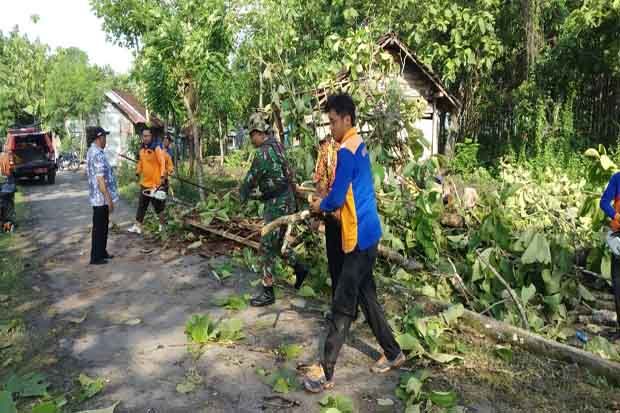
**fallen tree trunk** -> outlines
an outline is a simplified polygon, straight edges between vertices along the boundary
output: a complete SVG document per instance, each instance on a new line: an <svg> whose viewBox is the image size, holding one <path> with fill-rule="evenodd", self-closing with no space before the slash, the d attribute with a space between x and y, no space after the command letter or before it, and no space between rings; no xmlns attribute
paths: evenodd
<svg viewBox="0 0 620 413"><path fill-rule="evenodd" d="M545 338L539 335L466 309L465 309L461 319L465 324L491 339L501 343L509 343L517 345L528 351L547 357L553 358L557 360L575 363L589 370L593 373L606 378L616 384L620 384L620 363L603 359L587 351L551 340ZM414 297L416 301L429 303L440 311L450 308L452 304L445 303L426 297ZM407 291L403 286L397 286L399 290Z"/></svg>
<svg viewBox="0 0 620 413"><path fill-rule="evenodd" d="M260 244L258 242L252 241L234 234L224 231L209 227L197 221L190 219L185 220L186 225L188 225L206 232L228 239L257 250L260 248Z"/></svg>
<svg viewBox="0 0 620 413"><path fill-rule="evenodd" d="M379 244L378 252L381 257L398 265L407 271L414 272L422 270L425 267L420 263L413 259L408 259L397 252L389 248ZM297 222L307 219L311 214L309 210L305 210L294 214L280 217L271 222L263 227L261 233L263 236L283 225L291 225Z"/></svg>
<svg viewBox="0 0 620 413"><path fill-rule="evenodd" d="M516 344L530 351L544 356L574 363L586 368L597 375L605 377L616 384L620 384L620 363L614 362L600 358L593 354L577 348L551 340L522 329L473 312L465 309L463 320L466 324L492 339Z"/></svg>
<svg viewBox="0 0 620 413"><path fill-rule="evenodd" d="M398 265L406 271L411 272L416 272L421 270L425 267L422 264L414 259L409 259L405 257L397 252L389 248L379 244L378 251L379 255L386 260Z"/></svg>
<svg viewBox="0 0 620 413"><path fill-rule="evenodd" d="M280 217L265 225L263 227L261 231L261 236L264 236L275 230L281 226L286 225L291 225L297 222L302 221L311 216L311 212L307 210L306 210L293 214Z"/></svg>

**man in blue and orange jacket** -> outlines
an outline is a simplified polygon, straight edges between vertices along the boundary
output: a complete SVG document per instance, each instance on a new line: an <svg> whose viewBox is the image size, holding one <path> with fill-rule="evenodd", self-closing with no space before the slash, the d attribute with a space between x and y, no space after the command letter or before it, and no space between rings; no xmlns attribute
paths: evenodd
<svg viewBox="0 0 620 413"><path fill-rule="evenodd" d="M618 331L620 334L620 173L616 173L611 178L600 200L600 207L610 219L609 229L607 237L607 243L612 253L611 266L611 271L612 285L615 301L618 326Z"/></svg>
<svg viewBox="0 0 620 413"><path fill-rule="evenodd" d="M378 246L382 233L374 189L370 157L366 145L355 129L355 104L349 95L341 94L328 97L327 107L332 135L340 145L337 156L336 175L331 190L324 199L317 199L310 205L314 213L331 213L340 209L342 241L344 260L334 291L328 333L319 365L310 370L304 380L305 388L311 392L317 393L334 387L333 375L339 352L344 343L352 322L356 318L358 306L361 308L372 331L385 354L371 367L374 373L383 373L401 366L406 360L387 322L382 308L378 301L373 271L378 251Z"/></svg>

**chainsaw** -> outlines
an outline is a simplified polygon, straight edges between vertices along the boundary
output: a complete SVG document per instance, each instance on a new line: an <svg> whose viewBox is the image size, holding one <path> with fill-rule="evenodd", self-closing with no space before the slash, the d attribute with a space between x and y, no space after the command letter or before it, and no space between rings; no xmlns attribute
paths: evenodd
<svg viewBox="0 0 620 413"><path fill-rule="evenodd" d="M161 201L165 201L167 197L167 193L163 190L161 186L156 188L151 188L143 190L143 195Z"/></svg>

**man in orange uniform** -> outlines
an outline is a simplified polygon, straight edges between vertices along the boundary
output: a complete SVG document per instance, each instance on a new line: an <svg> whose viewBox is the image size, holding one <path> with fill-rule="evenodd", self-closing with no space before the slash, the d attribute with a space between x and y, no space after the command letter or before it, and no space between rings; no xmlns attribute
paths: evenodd
<svg viewBox="0 0 620 413"><path fill-rule="evenodd" d="M136 223L129 230L130 233L142 234L143 223L149 204L152 203L155 211L159 217L159 230L162 231L165 220L164 212L165 206L165 202L145 195L144 191L148 189L154 190L159 188L167 181L166 159L161 144L153 139L151 130L147 128L142 132L143 142L139 154L139 159L137 165L136 175L140 177L140 188L139 203L136 216Z"/></svg>

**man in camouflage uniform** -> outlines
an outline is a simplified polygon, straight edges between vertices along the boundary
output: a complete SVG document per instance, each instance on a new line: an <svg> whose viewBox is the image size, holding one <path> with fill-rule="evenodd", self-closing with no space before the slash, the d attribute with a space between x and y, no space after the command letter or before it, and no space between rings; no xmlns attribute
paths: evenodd
<svg viewBox="0 0 620 413"><path fill-rule="evenodd" d="M246 202L250 197L251 192L257 187L260 191L259 199L264 202L264 223L268 223L282 216L288 215L296 212L295 184L293 174L286 158L282 144L269 134L269 127L260 113L255 113L249 119L249 131L251 140L257 151L252 164L240 188L240 197L242 202ZM250 300L252 306L265 306L273 304L275 300L273 281L276 257L280 254L286 228L282 227L262 237L260 250L261 254L262 284L262 293ZM299 289L308 272L305 266L300 262L292 251L288 250L283 258L294 268L296 276L295 287Z"/></svg>

